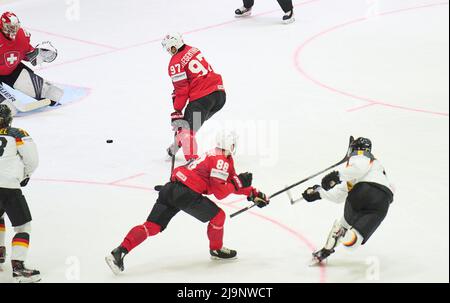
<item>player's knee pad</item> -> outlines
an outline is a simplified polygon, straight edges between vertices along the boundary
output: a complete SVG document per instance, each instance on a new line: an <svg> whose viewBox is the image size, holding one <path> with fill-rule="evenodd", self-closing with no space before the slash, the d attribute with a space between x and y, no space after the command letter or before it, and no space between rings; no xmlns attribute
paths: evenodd
<svg viewBox="0 0 450 303"><path fill-rule="evenodd" d="M341 242L344 247L352 250L356 249L361 245L364 240L363 236L356 230L356 229L352 228L347 231L345 235L342 239Z"/></svg>
<svg viewBox="0 0 450 303"><path fill-rule="evenodd" d="M215 229L222 229L224 225L226 216L223 210L221 209L219 209L219 211L216 215L216 216L211 219L209 223L209 225Z"/></svg>
<svg viewBox="0 0 450 303"><path fill-rule="evenodd" d="M22 225L14 227L14 232L17 233L26 233L30 234L31 232L31 223L29 222Z"/></svg>
<svg viewBox="0 0 450 303"><path fill-rule="evenodd" d="M161 226L153 222L149 221L148 221L144 223L143 226L146 232L147 236L148 237L153 236L161 232Z"/></svg>
<svg viewBox="0 0 450 303"><path fill-rule="evenodd" d="M59 88L27 69L23 69L14 84L13 88L16 89L29 96L39 100L42 99L49 99L56 102L60 101L63 95L63 90Z"/></svg>

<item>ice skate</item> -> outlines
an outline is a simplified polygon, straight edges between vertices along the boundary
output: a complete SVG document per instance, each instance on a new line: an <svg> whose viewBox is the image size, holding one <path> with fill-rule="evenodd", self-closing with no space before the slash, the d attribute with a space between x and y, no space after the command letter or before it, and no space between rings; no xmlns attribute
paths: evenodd
<svg viewBox="0 0 450 303"><path fill-rule="evenodd" d="M41 281L40 272L37 270L27 269L25 266L23 261L12 261L13 275L13 280L17 283L35 283Z"/></svg>
<svg viewBox="0 0 450 303"><path fill-rule="evenodd" d="M244 6L235 10L235 17L246 17L251 15L252 8L245 8Z"/></svg>
<svg viewBox="0 0 450 303"><path fill-rule="evenodd" d="M121 246L120 246L113 250L109 256L105 257L105 260L107 264L111 269L115 275L117 275L124 271L124 265L123 261L125 256L128 252L127 253L126 249Z"/></svg>
<svg viewBox="0 0 450 303"><path fill-rule="evenodd" d="M216 260L227 260L236 259L237 257L237 251L229 249L225 247L220 248L222 249L216 250L210 250L211 259Z"/></svg>
<svg viewBox="0 0 450 303"><path fill-rule="evenodd" d="M289 24L294 22L295 20L293 10L286 12L285 14L282 18L283 23L285 24Z"/></svg>
<svg viewBox="0 0 450 303"><path fill-rule="evenodd" d="M331 254L335 252L335 250L333 249L329 250L325 248L320 249L322 250L317 251L312 254L313 257L311 261L310 266L318 265L328 258Z"/></svg>

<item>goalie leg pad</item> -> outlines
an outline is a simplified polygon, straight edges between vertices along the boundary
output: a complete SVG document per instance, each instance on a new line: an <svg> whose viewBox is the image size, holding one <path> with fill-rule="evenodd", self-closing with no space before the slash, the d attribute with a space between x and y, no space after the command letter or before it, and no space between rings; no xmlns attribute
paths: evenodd
<svg viewBox="0 0 450 303"><path fill-rule="evenodd" d="M55 86L49 82L44 80L43 78L36 74L30 69L24 68L20 73L18 77L13 86L13 88L20 91L25 94L38 100L43 99L49 99L56 102L60 101L63 95L63 90Z"/></svg>

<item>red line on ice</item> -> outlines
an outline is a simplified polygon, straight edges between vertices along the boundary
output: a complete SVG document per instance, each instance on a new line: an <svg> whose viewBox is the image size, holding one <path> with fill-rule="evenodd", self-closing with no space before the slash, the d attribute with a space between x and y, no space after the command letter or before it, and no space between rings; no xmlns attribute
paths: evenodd
<svg viewBox="0 0 450 303"><path fill-rule="evenodd" d="M378 105L390 107L398 109L444 116L448 116L449 114L444 112L440 112L397 105L382 101L366 97L356 95L339 89L328 85L321 81L316 79L306 72L302 65L300 57L303 50L312 42L318 38L324 36L329 33L347 26L370 20L364 17L363 17L333 26L316 34L305 41L297 48L294 54L294 67L306 78L317 85L323 88L342 95L367 102L369 104L348 109L347 112L350 112L362 109L374 105ZM404 12L431 7L448 5L448 2L440 2L438 3L430 4L399 9L385 12L376 15L381 17Z"/></svg>

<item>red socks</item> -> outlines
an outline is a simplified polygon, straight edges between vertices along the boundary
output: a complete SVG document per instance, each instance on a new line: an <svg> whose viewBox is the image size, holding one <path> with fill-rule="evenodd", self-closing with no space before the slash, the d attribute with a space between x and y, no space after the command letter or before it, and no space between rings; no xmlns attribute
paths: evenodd
<svg viewBox="0 0 450 303"><path fill-rule="evenodd" d="M210 222L209 221L207 232L210 243L210 249L213 250L218 250L222 248L223 246L223 240L224 230L223 228L226 216L223 210L221 208L219 212Z"/></svg>
<svg viewBox="0 0 450 303"><path fill-rule="evenodd" d="M121 245L123 247L129 252L137 246L143 242L149 237L157 234L161 231L161 227L157 224L152 222L146 222L142 225L139 225L131 229L125 238Z"/></svg>

